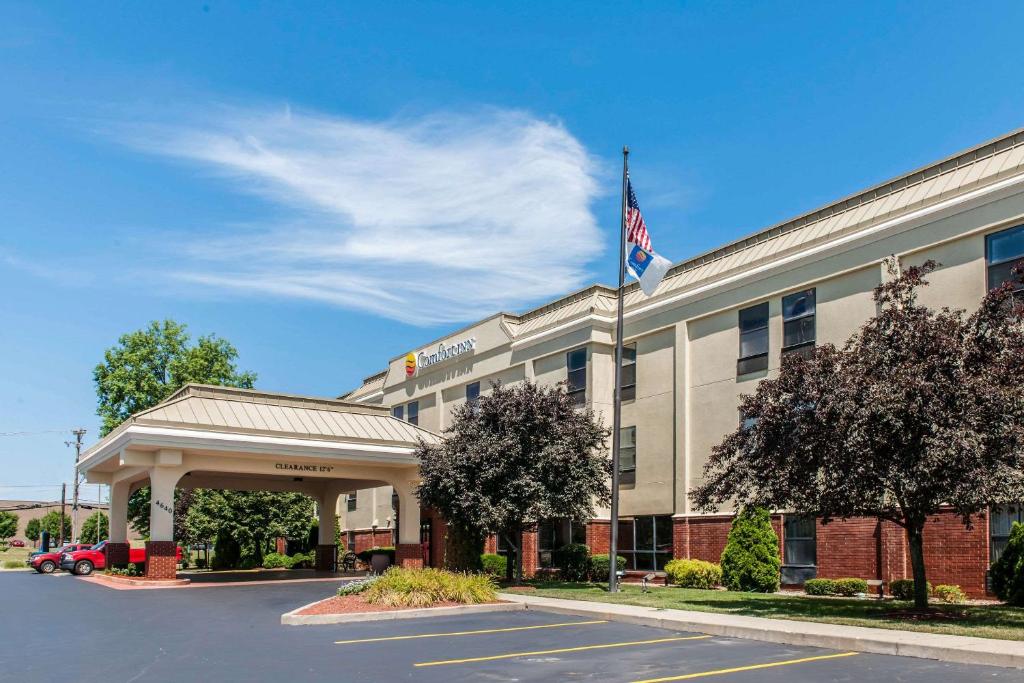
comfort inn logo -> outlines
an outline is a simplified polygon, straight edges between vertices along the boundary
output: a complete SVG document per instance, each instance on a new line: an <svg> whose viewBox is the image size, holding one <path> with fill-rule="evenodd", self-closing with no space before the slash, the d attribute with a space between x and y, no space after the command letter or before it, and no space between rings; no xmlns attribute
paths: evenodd
<svg viewBox="0 0 1024 683"><path fill-rule="evenodd" d="M405 362L406 372L407 377L411 377L415 374L417 365L416 355L411 352L406 356Z"/></svg>

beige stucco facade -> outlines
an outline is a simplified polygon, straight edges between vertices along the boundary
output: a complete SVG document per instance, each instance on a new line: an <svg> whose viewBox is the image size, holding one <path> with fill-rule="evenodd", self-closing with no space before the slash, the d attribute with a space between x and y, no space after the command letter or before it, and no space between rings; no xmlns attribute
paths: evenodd
<svg viewBox="0 0 1024 683"><path fill-rule="evenodd" d="M783 296L813 287L816 299L814 342L841 345L875 310L871 290L887 276L882 260L894 254L904 266L932 259L940 262L921 298L927 305L973 309L986 291L986 236L1024 224L1024 134L1017 132L913 172L675 266L650 299L633 284L626 291L624 342L636 345L636 399L624 403L622 426L636 426L636 480L621 493L621 515L691 515L688 492L701 481L702 469L713 447L737 427L739 397L779 370L783 339ZM586 401L610 425L612 413L615 328L615 290L596 285L521 315L497 314L414 349L399 349L385 369L345 396L346 400L401 408L407 420L410 402L418 402L418 425L438 433L446 427L452 410L466 400L466 386L478 381L485 395L492 381L511 383L528 379L550 385L567 380L567 352L586 348ZM767 302L769 311L767 369L737 376L740 343L739 310ZM341 510L344 529L368 529L372 516L380 521L391 492L384 488L376 493L377 509ZM407 374L406 359L410 352L419 358L471 339L473 348Z"/></svg>

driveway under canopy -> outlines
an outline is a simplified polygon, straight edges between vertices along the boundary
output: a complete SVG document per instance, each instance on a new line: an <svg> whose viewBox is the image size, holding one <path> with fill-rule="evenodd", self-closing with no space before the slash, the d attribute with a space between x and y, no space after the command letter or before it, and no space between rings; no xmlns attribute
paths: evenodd
<svg viewBox="0 0 1024 683"><path fill-rule="evenodd" d="M335 555L335 512L338 495L385 484L394 487L399 502L397 561L406 566L423 564L419 543L420 509L414 490L420 476L414 450L419 440L436 444L438 435L391 416L387 408L334 400L207 385L187 385L159 405L134 415L84 453L79 468L89 482L110 486L110 540L107 553L110 564L127 563L127 501L132 492L147 484L151 486L150 539L147 543L146 576L154 578L171 578L175 575L174 494L175 487L302 492L319 502L319 536L315 566L322 571L333 568Z"/></svg>

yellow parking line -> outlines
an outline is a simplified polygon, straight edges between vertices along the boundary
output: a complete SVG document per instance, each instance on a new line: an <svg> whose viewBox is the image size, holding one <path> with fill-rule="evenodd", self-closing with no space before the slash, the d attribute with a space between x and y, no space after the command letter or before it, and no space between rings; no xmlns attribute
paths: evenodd
<svg viewBox="0 0 1024 683"><path fill-rule="evenodd" d="M686 674L681 675L635 681L632 683L662 683L670 681L679 681L755 670L792 665L809 662L856 656L857 652L842 653L775 662L751 665L739 667Z"/></svg>
<svg viewBox="0 0 1024 683"><path fill-rule="evenodd" d="M607 620L593 620L591 621L580 621L538 625L454 632L421 634L335 641L338 645L414 639L484 634L543 629L600 624L607 623Z"/></svg>
<svg viewBox="0 0 1024 683"><path fill-rule="evenodd" d="M468 663L533 656L565 653L601 649L646 645L680 641L710 638L709 634L699 636L677 637L662 638L650 640L591 645L536 651L511 653L496 655L470 658L416 663L414 667L422 667Z"/></svg>

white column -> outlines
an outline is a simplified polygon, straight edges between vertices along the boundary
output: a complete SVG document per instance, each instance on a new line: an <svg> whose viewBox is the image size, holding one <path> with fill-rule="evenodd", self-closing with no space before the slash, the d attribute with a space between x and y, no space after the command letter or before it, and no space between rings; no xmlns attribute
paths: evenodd
<svg viewBox="0 0 1024 683"><path fill-rule="evenodd" d="M109 542L114 543L127 543L127 505L130 494L130 482L118 482L111 484L109 492Z"/></svg>
<svg viewBox="0 0 1024 683"><path fill-rule="evenodd" d="M398 535L400 544L420 544L420 506L418 498L415 494L417 482L400 480L393 482L393 487L399 498L399 524Z"/></svg>
<svg viewBox="0 0 1024 683"><path fill-rule="evenodd" d="M177 483L183 473L177 468L166 468L157 466L150 470L151 503L150 508L150 541L173 541L174 511L174 491Z"/></svg>
<svg viewBox="0 0 1024 683"><path fill-rule="evenodd" d="M328 487L319 502L319 532L318 543L321 545L335 545L335 537L336 521L335 517L338 497L338 490L332 487Z"/></svg>

